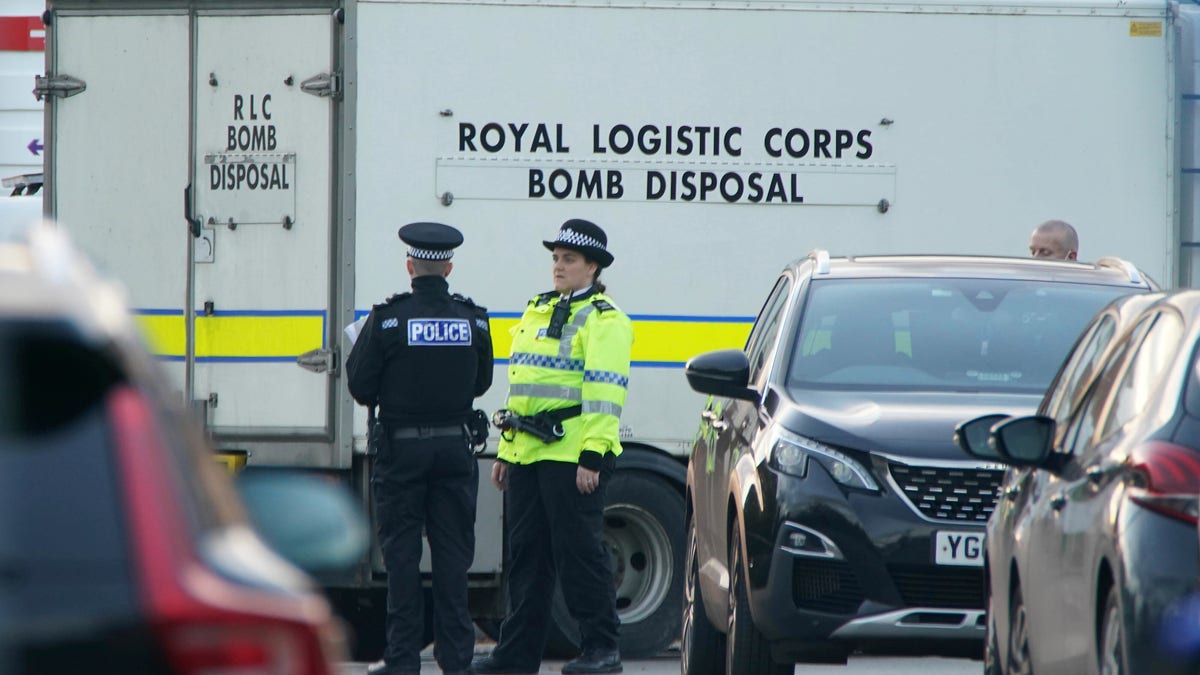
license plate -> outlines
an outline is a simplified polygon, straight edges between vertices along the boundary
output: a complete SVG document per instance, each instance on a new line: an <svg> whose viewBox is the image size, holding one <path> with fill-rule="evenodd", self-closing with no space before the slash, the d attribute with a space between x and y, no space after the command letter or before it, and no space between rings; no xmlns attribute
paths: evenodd
<svg viewBox="0 0 1200 675"><path fill-rule="evenodd" d="M935 563L939 565L966 566L982 566L984 549L984 534L980 532L966 532L938 531L935 536Z"/></svg>

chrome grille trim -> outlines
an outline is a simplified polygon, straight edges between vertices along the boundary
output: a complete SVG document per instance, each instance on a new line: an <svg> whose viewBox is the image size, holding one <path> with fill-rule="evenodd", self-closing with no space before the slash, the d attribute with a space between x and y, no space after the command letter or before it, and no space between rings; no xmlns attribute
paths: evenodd
<svg viewBox="0 0 1200 675"><path fill-rule="evenodd" d="M887 482L917 516L928 522L984 525L994 509L999 487L1004 477L1005 467L999 464L957 460L922 460L915 462L909 458L880 455L886 462Z"/></svg>

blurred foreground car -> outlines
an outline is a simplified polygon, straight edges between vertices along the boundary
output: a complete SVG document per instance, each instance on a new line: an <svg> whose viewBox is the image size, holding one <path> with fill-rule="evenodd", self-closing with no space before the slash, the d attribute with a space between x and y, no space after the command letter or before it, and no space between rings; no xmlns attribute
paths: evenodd
<svg viewBox="0 0 1200 675"><path fill-rule="evenodd" d="M1097 264L962 256L905 256L834 258L818 251L784 269L759 314L744 351L728 350L694 357L684 369L693 388L710 396L688 466L688 541L681 657L684 675L790 673L795 661L842 661L859 646L980 653L984 636L983 536L1005 467L964 457L952 440L956 423L987 411L1032 412L1082 328L1100 308L1119 295L1150 292L1154 285L1127 263L1109 259Z"/></svg>
<svg viewBox="0 0 1200 675"><path fill-rule="evenodd" d="M1200 582L1200 543L1197 539L1198 496L1200 492L1200 378L1196 348L1200 338L1200 291L1180 291L1164 296L1133 299L1108 306L1085 332L1035 415L1008 419L991 415L963 423L956 434L961 446L973 456L1018 468L1009 475L989 525L986 546L990 604L985 673L1124 674L1164 675L1197 672L1194 655L1173 649L1176 645L1200 644L1200 636L1178 633L1200 629L1200 621L1176 616Z"/></svg>
<svg viewBox="0 0 1200 675"><path fill-rule="evenodd" d="M13 675L56 673L243 673L318 674L334 672L334 661L344 658L344 634L327 604L306 575L263 543L243 512L243 502L195 426L164 386L133 325L119 288L94 275L86 262L74 253L61 230L49 225L14 228L0 224L0 674ZM314 570L355 560L366 545L364 520L341 495L325 488L263 477L246 484L245 503L296 511L312 523L270 517L278 529L262 533L278 550Z"/></svg>

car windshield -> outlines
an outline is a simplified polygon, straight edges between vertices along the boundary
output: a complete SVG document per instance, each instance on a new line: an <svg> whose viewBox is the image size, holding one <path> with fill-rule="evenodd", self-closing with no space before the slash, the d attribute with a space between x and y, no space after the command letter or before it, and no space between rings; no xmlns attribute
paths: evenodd
<svg viewBox="0 0 1200 675"><path fill-rule="evenodd" d="M890 279L839 279L814 282L806 298L800 326L789 358L786 384L790 388L890 389L1043 392L1088 320L1111 299L1130 292L1128 288L1022 280L894 278Z"/></svg>

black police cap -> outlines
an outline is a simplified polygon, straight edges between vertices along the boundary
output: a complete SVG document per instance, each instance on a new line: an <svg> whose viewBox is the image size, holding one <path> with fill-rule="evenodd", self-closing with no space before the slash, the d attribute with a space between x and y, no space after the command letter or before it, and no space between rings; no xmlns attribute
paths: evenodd
<svg viewBox="0 0 1200 675"><path fill-rule="evenodd" d="M409 246L407 255L415 259L428 260L448 260L452 257L454 249L463 243L463 236L460 231L453 227L444 224L432 222L416 222L402 226L398 232L400 239Z"/></svg>
<svg viewBox="0 0 1200 675"><path fill-rule="evenodd" d="M571 219L562 224L558 232L556 239L552 241L543 241L543 245L551 251L557 248L565 248L579 252L598 264L602 268L609 267L615 258L606 248L607 242L606 234L600 227L589 221L581 219Z"/></svg>

